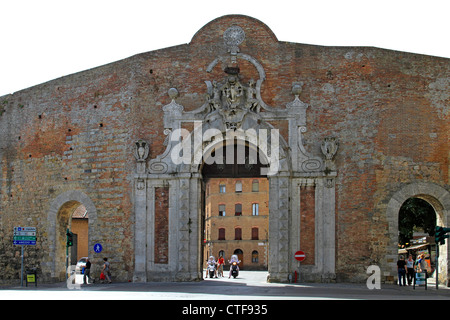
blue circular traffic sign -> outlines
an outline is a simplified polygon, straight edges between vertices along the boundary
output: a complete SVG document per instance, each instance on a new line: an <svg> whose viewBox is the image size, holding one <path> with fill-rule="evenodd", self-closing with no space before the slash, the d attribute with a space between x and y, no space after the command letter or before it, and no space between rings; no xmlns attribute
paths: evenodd
<svg viewBox="0 0 450 320"><path fill-rule="evenodd" d="M94 252L99 253L102 251L102 245L100 243L96 243L94 246Z"/></svg>

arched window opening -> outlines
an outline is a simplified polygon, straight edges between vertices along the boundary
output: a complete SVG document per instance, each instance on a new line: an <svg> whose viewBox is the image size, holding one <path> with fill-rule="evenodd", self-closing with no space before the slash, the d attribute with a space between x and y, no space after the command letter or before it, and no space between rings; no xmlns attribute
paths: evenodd
<svg viewBox="0 0 450 320"><path fill-rule="evenodd" d="M258 263L259 261L259 256L258 251L254 250L253 252L252 250L252 263Z"/></svg>

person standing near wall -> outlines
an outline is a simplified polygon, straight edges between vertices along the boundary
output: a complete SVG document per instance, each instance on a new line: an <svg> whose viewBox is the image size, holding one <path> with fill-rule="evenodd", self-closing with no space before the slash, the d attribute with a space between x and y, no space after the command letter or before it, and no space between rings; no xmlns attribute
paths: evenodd
<svg viewBox="0 0 450 320"><path fill-rule="evenodd" d="M403 281L403 286L406 286L406 271L405 266L406 268L406 263L403 256L400 256L400 261L399 259L397 263L398 275L398 285L401 286L402 286L402 279Z"/></svg>
<svg viewBox="0 0 450 320"><path fill-rule="evenodd" d="M413 260L411 253L408 257L408 259L406 262L406 269L408 285L410 286L414 280L414 272L415 274L414 267L414 258Z"/></svg>
<svg viewBox="0 0 450 320"><path fill-rule="evenodd" d="M86 258L86 264L84 268L83 282L84 284L88 284L91 279L90 274L91 263L89 259L90 258Z"/></svg>

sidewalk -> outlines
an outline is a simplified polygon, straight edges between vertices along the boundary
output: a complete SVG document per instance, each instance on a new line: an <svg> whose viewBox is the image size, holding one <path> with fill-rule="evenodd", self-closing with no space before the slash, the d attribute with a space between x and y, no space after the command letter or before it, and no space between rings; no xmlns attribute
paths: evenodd
<svg viewBox="0 0 450 320"><path fill-rule="evenodd" d="M127 282L107 284L97 284L81 285L79 289L68 289L66 283L48 284L38 284L38 286L0 288L0 299L54 299L58 300L73 299L87 299L94 300L113 299L126 300L130 299L137 300L269 300L290 300L294 299L311 300L347 299L378 300L408 300L413 299L450 300L450 289L441 285L437 291L434 283L428 283L427 290L422 286L414 288L410 286L401 287L396 285L382 284L380 289L369 290L365 284L341 283L330 283L326 284L318 283L266 283L267 272L260 272L242 271L237 279L227 277L215 279L207 279L197 282L159 282L137 283Z"/></svg>

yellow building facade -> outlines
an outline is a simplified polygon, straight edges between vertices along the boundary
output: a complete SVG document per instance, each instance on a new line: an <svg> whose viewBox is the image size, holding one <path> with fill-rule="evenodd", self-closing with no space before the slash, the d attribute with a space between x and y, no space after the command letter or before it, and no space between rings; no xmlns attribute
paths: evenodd
<svg viewBox="0 0 450 320"><path fill-rule="evenodd" d="M217 178L209 179L206 183L205 216L205 230L204 253L205 260L212 255L217 259L221 254L224 258L227 266L232 254L237 254L241 261L240 268L246 270L267 270L268 258L268 237L269 191L267 178Z"/></svg>

